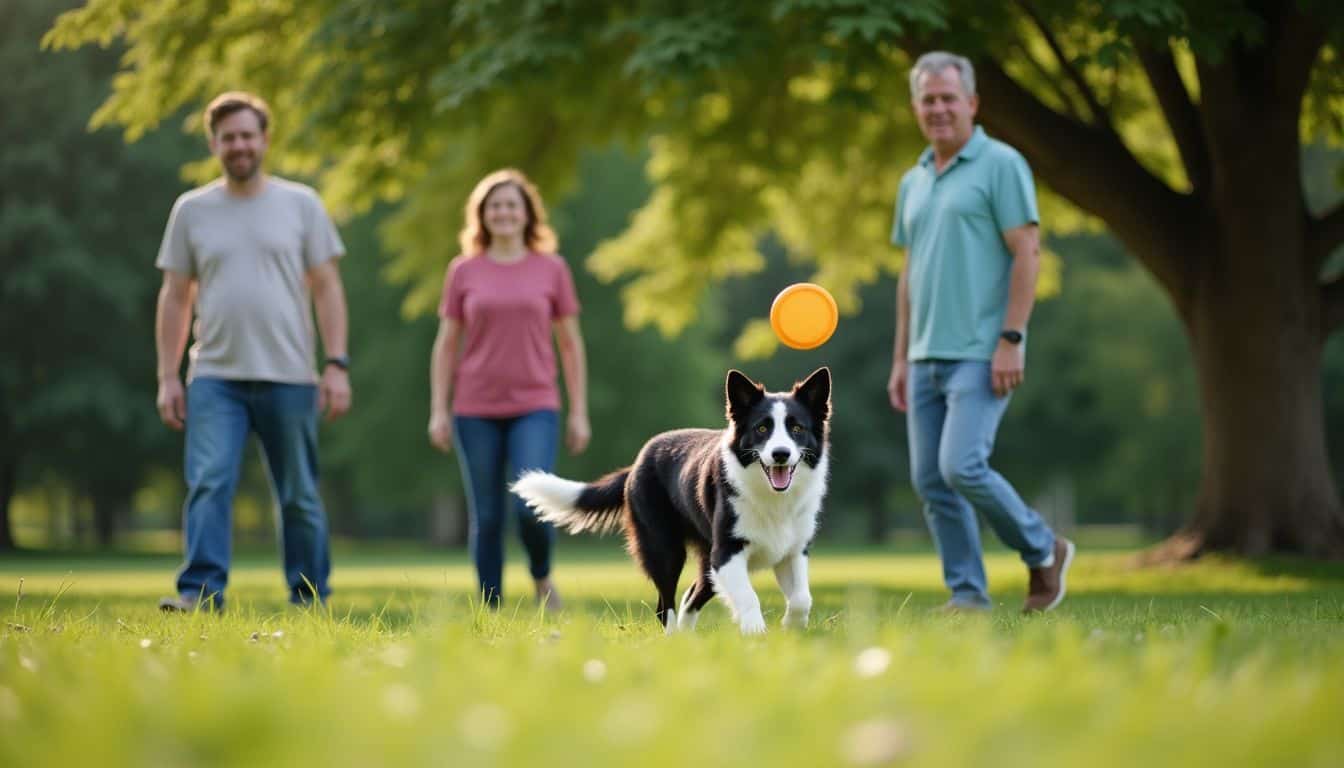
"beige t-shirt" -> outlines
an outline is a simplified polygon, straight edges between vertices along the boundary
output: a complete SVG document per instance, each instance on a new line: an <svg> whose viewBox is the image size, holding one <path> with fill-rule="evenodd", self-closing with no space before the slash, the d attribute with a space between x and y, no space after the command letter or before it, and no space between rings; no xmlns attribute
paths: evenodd
<svg viewBox="0 0 1344 768"><path fill-rule="evenodd" d="M258 195L244 198L229 194L223 179L182 194L173 206L155 266L197 279L198 285L193 345L189 353L188 381L200 377L297 383L316 383L315 338L307 271L345 253L340 237L314 189L270 175Z"/></svg>

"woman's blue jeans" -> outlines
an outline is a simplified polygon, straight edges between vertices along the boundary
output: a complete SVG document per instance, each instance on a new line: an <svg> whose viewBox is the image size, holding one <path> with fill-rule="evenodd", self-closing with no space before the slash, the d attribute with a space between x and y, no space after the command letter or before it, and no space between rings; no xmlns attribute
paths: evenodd
<svg viewBox="0 0 1344 768"><path fill-rule="evenodd" d="M942 560L945 581L954 602L984 607L990 604L976 512L981 513L1003 543L1017 551L1028 567L1037 567L1053 554L1054 534L1038 513L1027 506L1012 486L988 464L998 426L1011 396L999 397L992 392L990 362L974 360L920 360L910 364L907 423L912 477L915 488L924 503L924 514Z"/></svg>
<svg viewBox="0 0 1344 768"><path fill-rule="evenodd" d="M559 416L555 410L540 410L509 418L454 416L454 436L470 508L469 545L478 571L480 593L488 605L498 606L502 598L502 580L506 508L511 508L518 524L520 537L528 556L531 574L535 580L549 577L555 534L553 527L537 518L521 499L506 489L523 471L534 469L551 471L554 465L559 437Z"/></svg>
<svg viewBox="0 0 1344 768"><path fill-rule="evenodd" d="M221 608L231 560L232 506L240 474L246 438L253 431L258 436L279 510L285 577L292 603L307 603L315 595L324 600L329 594L330 559L328 525L318 489L317 418L317 388L313 385L197 378L188 385L185 449L185 475L188 491L184 514L185 562L177 576L177 591L183 597Z"/></svg>

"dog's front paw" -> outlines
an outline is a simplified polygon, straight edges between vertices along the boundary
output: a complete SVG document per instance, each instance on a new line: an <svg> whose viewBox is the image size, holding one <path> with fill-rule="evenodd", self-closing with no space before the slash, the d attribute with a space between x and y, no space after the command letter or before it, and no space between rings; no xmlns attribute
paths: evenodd
<svg viewBox="0 0 1344 768"><path fill-rule="evenodd" d="M762 614L758 611L753 614L743 616L739 623L741 633L746 636L757 635L763 634L768 630Z"/></svg>
<svg viewBox="0 0 1344 768"><path fill-rule="evenodd" d="M805 612L796 612L786 611L781 621L781 625L787 628L794 629L806 629L808 624L809 614Z"/></svg>

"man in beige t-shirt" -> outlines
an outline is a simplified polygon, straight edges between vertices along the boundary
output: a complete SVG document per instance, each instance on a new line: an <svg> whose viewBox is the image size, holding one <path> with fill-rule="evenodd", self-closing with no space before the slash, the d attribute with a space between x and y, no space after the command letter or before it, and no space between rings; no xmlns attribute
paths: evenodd
<svg viewBox="0 0 1344 768"><path fill-rule="evenodd" d="M337 261L345 252L339 236L316 193L309 187L266 174L260 169L269 140L269 110L257 96L234 91L217 97L205 110L210 147L225 173L221 179L181 195L172 209L156 263L164 276L157 307L158 412L166 425L186 432L185 471L188 493L184 513L185 561L177 576L177 594L159 602L163 610L221 609L231 555L232 508L246 437L255 432L264 452L281 516L285 574L291 602L303 604L327 598L330 563L327 521L318 491L317 416L324 410L330 419L346 413L351 403L347 349L347 312ZM195 318L185 391L179 374L194 307ZM315 307L326 356L318 376L313 311Z"/></svg>

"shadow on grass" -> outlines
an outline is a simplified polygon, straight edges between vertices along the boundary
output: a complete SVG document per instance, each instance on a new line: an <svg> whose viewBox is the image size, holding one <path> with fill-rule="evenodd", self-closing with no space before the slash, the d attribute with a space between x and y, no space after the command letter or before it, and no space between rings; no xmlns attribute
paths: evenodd
<svg viewBox="0 0 1344 768"><path fill-rule="evenodd" d="M1326 561L1302 558L1280 557L1272 557L1246 561L1256 572L1269 577L1290 577L1330 583L1337 588L1344 584L1344 561Z"/></svg>

